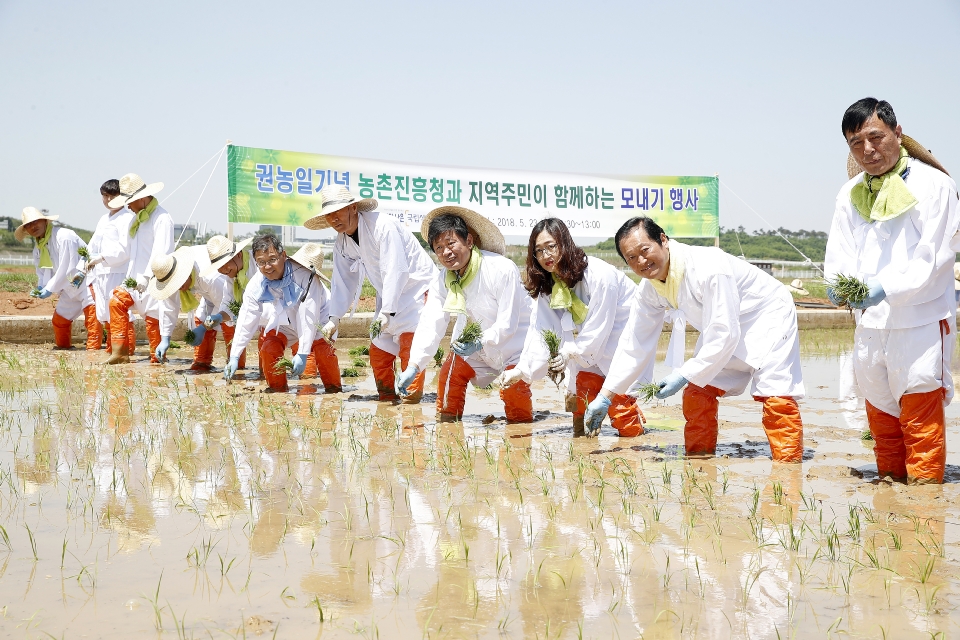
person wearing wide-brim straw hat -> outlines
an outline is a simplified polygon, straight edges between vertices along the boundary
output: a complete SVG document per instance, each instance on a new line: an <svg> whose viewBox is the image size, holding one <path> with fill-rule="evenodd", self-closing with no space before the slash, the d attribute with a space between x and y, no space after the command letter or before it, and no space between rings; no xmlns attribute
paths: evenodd
<svg viewBox="0 0 960 640"><path fill-rule="evenodd" d="M810 295L808 290L804 288L803 280L797 279L793 279L789 284L785 285L788 290L801 296L806 296Z"/></svg>
<svg viewBox="0 0 960 640"><path fill-rule="evenodd" d="M59 217L48 215L34 207L25 207L21 215L22 223L15 231L15 238L21 242L28 236L34 239L33 260L38 280L37 287L31 295L38 298L46 298L58 293L57 303L52 318L55 348L62 349L71 349L72 323L80 314L84 316L87 333L86 349L91 350L100 349L102 327L96 317L96 309L89 285L73 286L70 280L79 257L78 250L87 246L74 231L63 227L55 227L53 223Z"/></svg>
<svg viewBox="0 0 960 640"><path fill-rule="evenodd" d="M262 326L259 352L261 369L271 391L284 391L288 389L287 372L277 367L289 343L293 354L291 372L296 375L304 377L311 355L327 392L339 392L342 388L338 362L332 346L318 335L318 325L322 318L328 317L330 294L319 273L323 262L323 247L318 243L307 243L291 257L287 256L279 239L273 234L264 234L254 238L250 249L258 270L245 287L224 377L230 381L239 367L239 359L247 344Z"/></svg>
<svg viewBox="0 0 960 640"><path fill-rule="evenodd" d="M854 337L853 368L866 404L867 420L875 442L874 450L879 475L905 480L911 484L941 483L945 472L946 448L944 407L952 400L954 389L949 365L953 352L956 311L953 270L960 221L956 183L925 147L903 134L890 103L867 97L848 107L840 125L849 150L848 173L852 178L840 189L827 245L824 270L828 282L840 274L864 280L869 291L862 303L853 303L859 316ZM837 297L830 287L827 292L833 301Z"/></svg>
<svg viewBox="0 0 960 640"><path fill-rule="evenodd" d="M107 204L112 207L126 206L133 214L126 235L119 240L130 257L125 277L136 281L136 287L131 289L123 286L114 288L110 301L110 326L111 354L104 364L128 363L130 352L126 336L130 326L131 311L135 311L144 318L150 351L150 362L157 362L156 350L161 340L159 325L159 304L146 290L152 274L150 264L154 259L174 252L174 226L172 216L161 206L155 196L163 187L163 183L146 183L138 174L128 173L119 180L119 194Z"/></svg>
<svg viewBox="0 0 960 640"><path fill-rule="evenodd" d="M452 314L457 315L451 346L452 352L443 363L438 377L437 412L441 421L459 420L463 415L468 381L476 387L485 387L504 371L514 368L519 362L530 323L533 305L523 286L516 265L502 255L505 251L504 239L497 226L476 212L459 206L444 206L430 211L422 222L421 231L436 255L442 268L432 282L425 307L413 339L409 364L397 381L397 390L400 395L408 393L408 384L423 371L433 357L444 335ZM533 418L530 385L522 381L500 391L508 422L530 422ZM478 322L482 331L481 336L462 339L461 333L468 322Z"/></svg>
<svg viewBox="0 0 960 640"><path fill-rule="evenodd" d="M371 327L370 361L380 401L395 401L399 399L395 391L394 363L399 356L401 367L407 366L414 331L417 327L428 287L436 272L435 265L414 235L395 218L377 211L377 200L358 198L342 185L325 186L319 193L321 204L320 213L303 224L308 229L332 229L338 233L334 242L330 313L321 332L330 342L334 339L342 317L356 308L365 277L376 291L376 312ZM424 376L420 375L410 386L411 394L402 400L407 403L418 403L422 395Z"/></svg>
<svg viewBox="0 0 960 640"><path fill-rule="evenodd" d="M218 273L227 279L228 283L225 300L229 312L223 316L221 326L224 341L229 352L234 336L239 306L242 302L244 289L249 281L257 272L257 267L249 248L254 238L249 238L239 241L234 241L220 235L215 235L206 242L207 264L202 272L204 277L213 277ZM244 369L246 364L246 353L244 349L239 356L238 369ZM234 309L230 310L231 305Z"/></svg>

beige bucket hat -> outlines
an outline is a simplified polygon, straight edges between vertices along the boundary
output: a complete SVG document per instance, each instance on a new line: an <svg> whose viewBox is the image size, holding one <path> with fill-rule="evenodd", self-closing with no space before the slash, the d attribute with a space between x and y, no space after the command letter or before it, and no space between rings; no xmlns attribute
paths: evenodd
<svg viewBox="0 0 960 640"><path fill-rule="evenodd" d="M344 186L335 184L323 187L318 194L321 200L321 209L319 214L306 220L302 225L306 228L312 230L321 230L331 227L324 217L354 203L358 204L358 212L365 212L375 210L378 205L377 200L371 198L359 199Z"/></svg>
<svg viewBox="0 0 960 640"><path fill-rule="evenodd" d="M329 284L329 279L321 273L324 257L324 253L323 246L318 243L307 243L291 256L290 259L305 267L314 271L320 279Z"/></svg>
<svg viewBox="0 0 960 640"><path fill-rule="evenodd" d="M59 219L58 215L50 216L46 215L41 211L34 207L27 207L22 210L21 218L22 223L14 232L15 237L18 242L22 242L26 236L25 226L35 221L42 219L50 221L55 221Z"/></svg>
<svg viewBox="0 0 960 640"><path fill-rule="evenodd" d="M901 137L901 144L907 151L909 156L935 168L949 176L950 174L946 170L928 149L911 137L904 134ZM848 179L852 179L862 172L863 170L854 158L851 153L848 153L847 164L847 169Z"/></svg>
<svg viewBox="0 0 960 640"><path fill-rule="evenodd" d="M253 237L244 240L238 243L230 240L224 236L217 235L210 238L206 244L206 254L210 264L203 269L202 275L206 277L211 276L244 249L252 243Z"/></svg>
<svg viewBox="0 0 960 640"><path fill-rule="evenodd" d="M158 300L164 300L174 295L192 274L196 259L196 247L186 246L178 249L171 254L157 257L151 261L150 266L154 276L150 281L147 288L147 294Z"/></svg>
<svg viewBox="0 0 960 640"><path fill-rule="evenodd" d="M145 197L154 195L163 189L165 183L159 182L146 184L139 175L132 173L128 173L121 178L119 182L120 195L114 198L108 203L111 208L116 208L125 206L130 202Z"/></svg>
<svg viewBox="0 0 960 640"><path fill-rule="evenodd" d="M794 279L790 284L786 286L789 290L803 296L809 295L809 291L805 289L802 280L798 279Z"/></svg>
<svg viewBox="0 0 960 640"><path fill-rule="evenodd" d="M430 223L438 216L448 214L462 218L466 224L476 244L480 249L503 255L505 254L505 240L498 227L485 217L478 213L467 208L455 206L443 206L432 210L425 216L421 224L421 234L424 240L428 240Z"/></svg>

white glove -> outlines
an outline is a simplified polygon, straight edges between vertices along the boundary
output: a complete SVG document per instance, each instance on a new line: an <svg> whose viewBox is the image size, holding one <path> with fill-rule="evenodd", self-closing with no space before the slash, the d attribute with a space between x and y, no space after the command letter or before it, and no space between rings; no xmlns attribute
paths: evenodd
<svg viewBox="0 0 960 640"><path fill-rule="evenodd" d="M516 367L504 371L494 380L493 384L501 388L507 388L522 380L523 378L523 373L517 368Z"/></svg>
<svg viewBox="0 0 960 640"><path fill-rule="evenodd" d="M88 271L99 264L103 262L104 258L98 254L94 254L96 255L91 256L86 263L86 269Z"/></svg>
<svg viewBox="0 0 960 640"><path fill-rule="evenodd" d="M136 290L140 293L145 292L149 282L149 278L143 275L136 276L137 284Z"/></svg>
<svg viewBox="0 0 960 640"><path fill-rule="evenodd" d="M552 358L548 362L548 370L551 372L562 372L566 369L568 357L567 355L561 351L558 355Z"/></svg>
<svg viewBox="0 0 960 640"><path fill-rule="evenodd" d="M331 316L328 322L322 327L321 332L323 339L329 343L333 344L333 336L337 333L340 322L340 318Z"/></svg>

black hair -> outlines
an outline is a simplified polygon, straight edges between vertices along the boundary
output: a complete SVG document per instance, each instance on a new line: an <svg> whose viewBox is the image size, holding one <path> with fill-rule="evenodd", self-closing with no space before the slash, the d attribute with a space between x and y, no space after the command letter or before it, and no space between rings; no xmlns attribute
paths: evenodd
<svg viewBox="0 0 960 640"><path fill-rule="evenodd" d="M898 123L892 106L886 101L868 97L857 101L848 107L842 118L842 132L845 138L859 131L863 126L874 114L891 129L896 129Z"/></svg>
<svg viewBox="0 0 960 640"><path fill-rule="evenodd" d="M532 297L536 298L541 294L548 295L552 293L553 279L557 278L564 282L568 287L572 287L582 280L584 273L588 266L588 261L585 252L575 244L568 228L562 220L555 218L547 218L540 221L532 228L528 244L528 252L526 260L526 279L524 286ZM536 260L536 239L544 230L553 237L558 250L556 268L552 275Z"/></svg>
<svg viewBox="0 0 960 640"><path fill-rule="evenodd" d="M109 179L102 184L100 188L101 195L105 195L116 196L120 195L119 182L117 179Z"/></svg>
<svg viewBox="0 0 960 640"><path fill-rule="evenodd" d="M663 228L651 218L644 216L637 216L629 219L618 229L614 237L616 249L621 258L626 261L619 245L625 236L641 225L647 236L653 241L662 246L662 241L661 236L665 234Z"/></svg>
<svg viewBox="0 0 960 640"><path fill-rule="evenodd" d="M430 223L428 230L428 243L432 250L435 240L442 234L451 230L465 243L469 232L466 222L461 217L450 214L442 214L434 218Z"/></svg>
<svg viewBox="0 0 960 640"><path fill-rule="evenodd" d="M251 246L251 254L255 256L259 252L264 252L271 248L272 248L279 254L283 252L283 248L282 243L278 237L272 233L266 233L256 236L253 240Z"/></svg>

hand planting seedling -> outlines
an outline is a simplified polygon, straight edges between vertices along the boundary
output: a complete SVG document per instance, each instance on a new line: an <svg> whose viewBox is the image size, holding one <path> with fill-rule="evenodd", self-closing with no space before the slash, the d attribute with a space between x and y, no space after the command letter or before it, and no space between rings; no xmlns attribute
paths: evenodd
<svg viewBox="0 0 960 640"><path fill-rule="evenodd" d="M133 289L137 288L138 284L136 279L132 278L126 278L123 283L124 288Z"/></svg>
<svg viewBox="0 0 960 640"><path fill-rule="evenodd" d="M196 335L193 330L187 330L184 335L184 340L187 344L191 344L195 341Z"/></svg>
<svg viewBox="0 0 960 640"><path fill-rule="evenodd" d="M464 344L478 341L482 335L482 328L479 322L473 321L469 321L466 325L456 341Z"/></svg>
<svg viewBox="0 0 960 640"><path fill-rule="evenodd" d="M285 357L279 358L274 366L274 370L278 373L280 373L292 371L293 367L293 361Z"/></svg>
<svg viewBox="0 0 960 640"><path fill-rule="evenodd" d="M78 249L78 255L82 258L86 260L88 260L90 256L88 249L85 247L81 247L79 248Z"/></svg>
<svg viewBox="0 0 960 640"><path fill-rule="evenodd" d="M646 404L653 400L660 389L659 383L653 382L642 384L639 388L639 394L638 398L640 402Z"/></svg>
<svg viewBox="0 0 960 640"><path fill-rule="evenodd" d="M236 300L232 300L228 305L228 309L235 319L238 317L242 303Z"/></svg>
<svg viewBox="0 0 960 640"><path fill-rule="evenodd" d="M869 288L867 284L855 277L842 274L837 274L836 278L827 281L827 285L832 289L834 301L840 306L846 306L852 309L854 305L859 305L866 299L869 293Z"/></svg>
<svg viewBox="0 0 960 640"><path fill-rule="evenodd" d="M442 347L438 347L438 348L433 357L434 363L436 368L442 367L443 360L445 355L445 351Z"/></svg>
<svg viewBox="0 0 960 640"><path fill-rule="evenodd" d="M554 359L559 355L562 342L559 336L553 330L542 330L541 335L544 342L549 350L550 355L550 359ZM565 379L565 371L548 371L548 375L558 388L560 383Z"/></svg>
<svg viewBox="0 0 960 640"><path fill-rule="evenodd" d="M43 290L39 287L34 287L31 291L29 295L32 297L39 297L42 291Z"/></svg>

